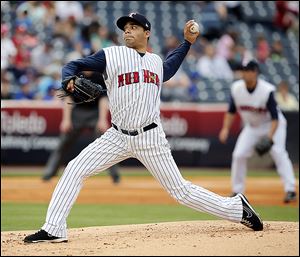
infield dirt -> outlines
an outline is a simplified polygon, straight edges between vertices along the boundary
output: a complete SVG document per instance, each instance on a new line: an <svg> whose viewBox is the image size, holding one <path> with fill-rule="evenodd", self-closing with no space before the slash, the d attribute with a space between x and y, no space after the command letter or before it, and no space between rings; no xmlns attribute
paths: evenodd
<svg viewBox="0 0 300 257"><path fill-rule="evenodd" d="M25 236L34 231L10 232L1 232L2 241L1 256L8 256L115 256L217 256L298 256L299 252L299 222L265 222L265 227L264 231L255 232L239 224L219 220L217 221L200 221L178 222L148 224L94 227L75 229L69 229L69 242L57 244L46 243L32 244L24 244L22 241Z"/></svg>
<svg viewBox="0 0 300 257"><path fill-rule="evenodd" d="M1 256L114 256L214 256L218 255L233 256L299 256L299 222L284 222L264 221L264 231L254 232L241 224L218 220L214 221L191 221L147 224L94 227L69 229L69 242L60 244L43 243L39 244L24 244L22 240L27 235L36 231L23 231L1 232ZM92 177L85 181L84 186L77 200L78 203L160 203L177 204L160 186L152 177L123 177L121 182L118 186L113 185L109 177ZM46 183L37 177L2 177L1 182L1 202L49 202L58 178ZM247 178L247 196L253 205L282 205L283 193L282 185L279 178ZM186 177L192 182L224 196L230 194L230 177ZM294 206L299 204L294 202Z"/></svg>

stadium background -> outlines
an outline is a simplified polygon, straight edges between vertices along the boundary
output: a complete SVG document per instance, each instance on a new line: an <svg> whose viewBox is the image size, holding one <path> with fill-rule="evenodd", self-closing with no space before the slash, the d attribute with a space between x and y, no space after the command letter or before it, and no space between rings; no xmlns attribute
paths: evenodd
<svg viewBox="0 0 300 257"><path fill-rule="evenodd" d="M70 60L93 53L97 49L113 44L122 44L121 32L114 25L117 18L132 11L137 11L148 17L153 27L151 34L149 50L158 54L163 58L179 42L183 40L182 29L186 20L193 18L204 27L203 34L192 48L172 83L166 84L162 96L162 118L176 161L187 178L218 193L226 195L230 193L230 168L231 154L238 132L242 125L237 118L228 144L224 146L218 142L217 135L222 123L231 82L239 78L239 65L243 59L253 57L258 60L262 72L261 76L278 87L281 81L286 81L291 94L299 101L299 7L296 1L132 1L70 1L66 2L42 1L1 1L1 224L1 231L35 229L43 222L48 202L57 180L45 185L40 179L44 164L57 143L62 104L56 97L54 89L60 87L60 74L62 65ZM212 219L177 205L160 189L151 176L133 160L122 162L121 172L124 177L119 188L112 186L105 174L89 179L71 214L69 227L75 227L187 220ZM250 164L248 188L248 197L266 220L299 221L299 216L297 203L287 206L282 205L283 194L280 180L269 157L261 159L254 155ZM282 108L288 120L287 147L295 168L297 179L299 172L299 115L297 107L291 110ZM209 49L214 49L224 68L211 73L201 70L200 60L208 54ZM87 134L80 139L75 148L66 159L66 163L78 153L83 146L89 142L91 137ZM290 22L284 25L279 15L284 11ZM92 217L93 212L102 217Z"/></svg>
<svg viewBox="0 0 300 257"><path fill-rule="evenodd" d="M203 27L202 35L192 47L181 67L173 79L164 85L162 92L162 121L177 163L186 166L201 166L228 167L236 138L242 125L237 119L227 146L220 144L217 137L226 107L231 83L240 78L239 67L242 61L252 58L259 60L261 76L278 87L283 80L287 83L291 95L299 100L299 41L297 4L293 1L257 1L251 2L227 1L174 1L131 1L127 2L115 1L71 1L65 2L41 1L1 1L1 8L1 135L1 163L7 165L44 165L51 151L58 145L59 124L61 117L61 102L55 95L55 89L60 87L61 68L67 61L91 54L103 47L122 44L122 33L115 25L116 18L133 10L143 13L148 17L152 25L149 49L164 58L183 38L182 29L186 20L192 17ZM293 163L299 164L299 134L297 106L282 106L288 120L287 147ZM78 141L77 145L66 158L65 164L92 140L87 135ZM270 159L254 160L255 165L260 163L264 166L271 166ZM123 165L140 165L135 160L126 160ZM207 69L211 64L212 70Z"/></svg>

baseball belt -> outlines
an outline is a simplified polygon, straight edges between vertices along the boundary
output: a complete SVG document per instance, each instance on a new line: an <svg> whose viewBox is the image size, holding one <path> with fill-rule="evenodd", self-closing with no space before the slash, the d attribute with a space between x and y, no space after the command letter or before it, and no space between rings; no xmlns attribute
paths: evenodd
<svg viewBox="0 0 300 257"><path fill-rule="evenodd" d="M158 126L157 124L153 122L153 123L142 128L142 131L134 130L126 130L118 128L118 126L116 126L116 125L112 123L112 126L117 130L123 133L124 134L132 136L135 136L143 132L145 132Z"/></svg>

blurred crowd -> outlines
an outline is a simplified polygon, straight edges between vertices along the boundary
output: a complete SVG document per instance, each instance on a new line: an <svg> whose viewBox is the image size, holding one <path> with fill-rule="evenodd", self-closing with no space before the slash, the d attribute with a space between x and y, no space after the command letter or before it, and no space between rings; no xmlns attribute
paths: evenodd
<svg viewBox="0 0 300 257"><path fill-rule="evenodd" d="M1 1L1 99L34 99L57 100L55 89L60 87L62 66L68 61L89 55L104 47L123 44L113 25L110 29L101 21L94 7L95 3L91 1ZM275 62L279 62L284 56L282 43L279 39L269 43L264 34L259 35L254 43L254 49L247 49L243 43L238 32L231 24L238 21L243 21L243 18L240 1L192 1L199 5L203 13L209 13L216 16L217 23L211 23L203 24L205 31L189 52L185 62L194 64L193 68L188 72L182 67L172 79L165 83L162 93L162 101L196 101L197 88L194 82L202 78L232 80L240 78L240 66L242 61L254 58L263 63L270 59ZM297 33L299 24L298 23L299 5L298 1L276 1L276 10L273 21L274 29L284 33L291 29ZM160 55L164 59L182 40L175 35L165 37ZM151 52L151 39L149 48Z"/></svg>
<svg viewBox="0 0 300 257"><path fill-rule="evenodd" d="M90 2L84 3L77 1L27 1L10 3L1 1L1 12L15 16L12 23L6 23L1 20L1 99L33 99L56 100L55 89L60 88L61 76L61 68L68 61L92 54L99 49L112 45L119 44L116 35L108 30L106 26L101 25L99 19L94 11L93 5Z"/></svg>

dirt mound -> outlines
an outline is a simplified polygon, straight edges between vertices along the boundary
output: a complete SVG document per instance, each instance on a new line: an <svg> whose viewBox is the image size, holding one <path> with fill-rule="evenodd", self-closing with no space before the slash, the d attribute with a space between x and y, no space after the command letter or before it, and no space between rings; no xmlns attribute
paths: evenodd
<svg viewBox="0 0 300 257"><path fill-rule="evenodd" d="M97 256L163 256L214 256L218 255L229 256L287 256L298 255L299 251L299 222L264 222L265 227L264 231L254 232L240 224L219 220L217 221L197 221L175 222L148 224L94 227L74 229L69 229L69 242L58 244L41 243L37 244L24 244L22 241L24 237L34 231L1 232L1 256Z"/></svg>

